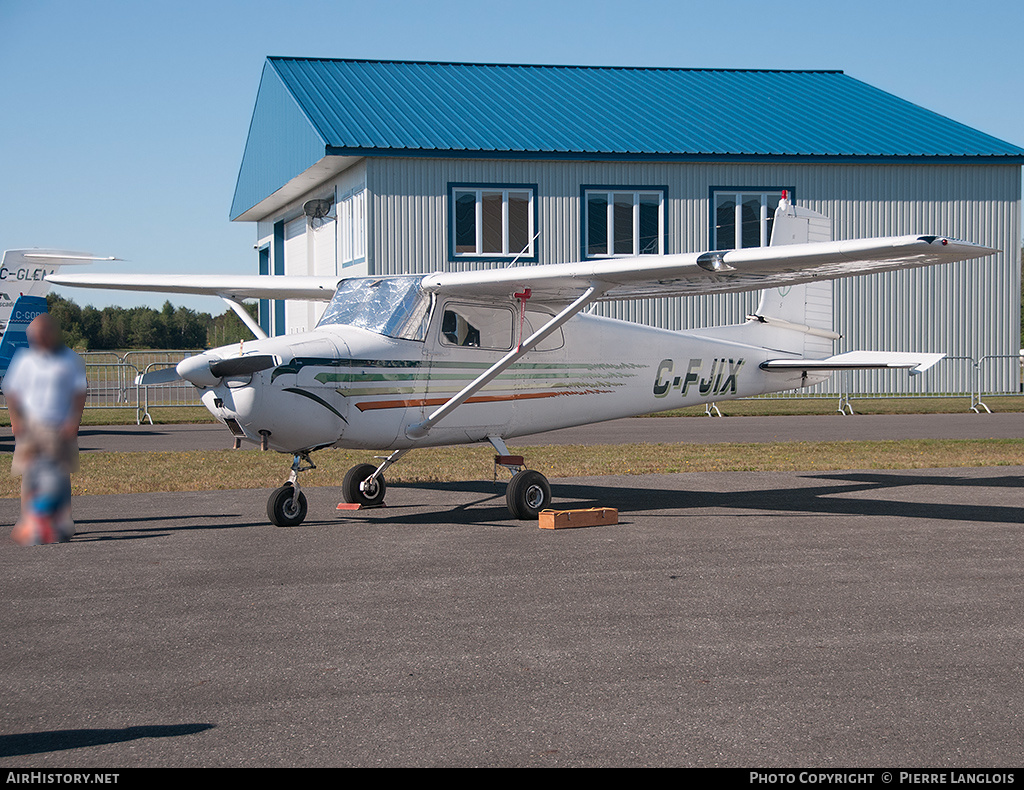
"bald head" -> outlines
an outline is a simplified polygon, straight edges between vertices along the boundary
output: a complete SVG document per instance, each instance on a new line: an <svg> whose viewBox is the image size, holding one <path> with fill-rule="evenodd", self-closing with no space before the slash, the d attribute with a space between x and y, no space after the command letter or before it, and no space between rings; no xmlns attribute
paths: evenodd
<svg viewBox="0 0 1024 790"><path fill-rule="evenodd" d="M26 331L30 346L42 350L51 351L55 350L60 346L61 340L60 329L54 318L46 312L36 317L29 325Z"/></svg>

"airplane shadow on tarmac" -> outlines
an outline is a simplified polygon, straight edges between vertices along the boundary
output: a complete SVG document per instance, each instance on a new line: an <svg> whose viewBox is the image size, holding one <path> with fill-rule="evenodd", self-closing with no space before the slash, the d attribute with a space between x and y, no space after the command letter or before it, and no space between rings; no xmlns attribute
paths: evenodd
<svg viewBox="0 0 1024 790"><path fill-rule="evenodd" d="M200 723L192 724L137 726L114 729L74 729L0 735L0 758L13 757L74 749L129 741L144 738L161 738L195 734L213 728L214 724Z"/></svg>
<svg viewBox="0 0 1024 790"><path fill-rule="evenodd" d="M157 516L111 518L96 519L75 518L76 533L73 542L125 540L134 540L161 537L177 532L218 529L234 529L267 525L262 523L247 523L225 522L225 519L236 518L239 514L188 514ZM105 529L94 531L89 530L91 526L106 527L113 524L124 524L124 529ZM202 521L198 523L181 524L185 519ZM154 526L138 526L142 524Z"/></svg>
<svg viewBox="0 0 1024 790"><path fill-rule="evenodd" d="M662 476L665 487L642 486L643 477L636 477L638 486L620 486L621 479L593 484L552 480L553 508L563 510L596 507L616 507L620 523L628 523L630 516L656 512L681 516L737 513L892 517L1000 524L1024 524L1024 508L1000 504L999 489L1024 489L1024 477L1015 474L995 477L957 475L953 472L924 471L920 474L881 471L875 472L809 473L796 477L794 485L744 490L699 490L685 488L689 475ZM310 516L297 529L339 525L350 519L372 524L436 524L441 520L453 525L516 528L528 523L511 518L505 503L505 483L484 480L441 483L391 483L388 506L328 518L318 517L326 503L341 501L338 487L321 487L305 489L311 503ZM74 541L131 540L165 536L180 531L269 528L269 522L237 512L188 514L186 501L172 515L75 519L78 530ZM937 500L932 487L962 489L967 496L948 499L974 499L973 503ZM905 501L886 495L886 491L922 489L919 501ZM978 495L984 488L992 491L992 497ZM441 500L436 507L419 503ZM799 485L800 480L817 481L810 485ZM864 494L877 491L877 498ZM677 480L679 488L670 487Z"/></svg>
<svg viewBox="0 0 1024 790"><path fill-rule="evenodd" d="M886 490L937 486L967 489L1024 488L1024 477L1017 475L994 477L966 477L943 473L907 474L899 472L804 474L802 479L834 481L835 485L792 486L752 490L724 491L678 489L551 482L554 510L612 506L619 510L620 517L652 511L677 511L680 516L694 510L752 511L815 515L853 515L997 523L1024 523L1024 507L1000 506L996 492L990 505L935 501L933 491L920 501L901 501L884 496ZM443 511L444 518L455 524L503 523L509 526L519 526L524 522L511 520L504 503L504 485L484 480L452 483L394 483L391 490L426 490L481 495L476 499ZM365 512L363 517L376 522L436 523L441 512L410 512L411 506L399 505ZM878 491L879 498L846 497L842 495ZM680 485L687 478L679 476Z"/></svg>

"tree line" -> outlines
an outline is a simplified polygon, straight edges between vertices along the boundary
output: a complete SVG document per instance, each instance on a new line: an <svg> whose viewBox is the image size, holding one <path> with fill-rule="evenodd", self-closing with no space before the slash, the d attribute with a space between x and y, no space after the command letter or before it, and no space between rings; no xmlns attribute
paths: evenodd
<svg viewBox="0 0 1024 790"><path fill-rule="evenodd" d="M47 297L49 312L59 322L65 344L78 351L145 349L196 349L226 345L253 338L252 333L232 310L228 310L217 316L183 307L175 307L167 300L160 311L149 307L127 307L111 306L100 308L91 306L80 307L72 300L50 293ZM256 303L245 303L246 308L255 318L258 307Z"/></svg>

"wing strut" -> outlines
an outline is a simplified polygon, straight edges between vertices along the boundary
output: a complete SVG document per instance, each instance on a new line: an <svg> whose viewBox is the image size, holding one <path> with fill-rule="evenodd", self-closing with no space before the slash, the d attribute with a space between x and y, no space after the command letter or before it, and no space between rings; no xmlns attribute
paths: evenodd
<svg viewBox="0 0 1024 790"><path fill-rule="evenodd" d="M219 295L222 299L237 315L243 322L254 334L259 339L264 339L268 337L266 333L245 309L243 305L237 300L221 294Z"/></svg>
<svg viewBox="0 0 1024 790"><path fill-rule="evenodd" d="M406 430L406 435L413 440L422 438L442 419L479 391L523 356L534 349L537 345L602 294L608 285L591 284L585 292L519 345L515 347L463 389L432 413L425 421L409 426Z"/></svg>

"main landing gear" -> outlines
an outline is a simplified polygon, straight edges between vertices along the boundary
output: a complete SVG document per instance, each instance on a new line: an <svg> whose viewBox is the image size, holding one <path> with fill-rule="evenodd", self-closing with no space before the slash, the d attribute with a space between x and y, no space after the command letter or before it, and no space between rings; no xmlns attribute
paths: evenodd
<svg viewBox="0 0 1024 790"><path fill-rule="evenodd" d="M511 456L501 437L488 437L489 441L498 453L495 457L495 480L498 466L508 469L513 475L506 488L506 503L509 511L515 518L525 520L537 518L540 512L550 506L551 490L548 481L539 471L526 469L521 456ZM361 464L349 470L343 481L342 494L346 503L363 507L382 506L386 489L383 472L399 460L409 450L399 450L386 457L380 465L375 467L371 464Z"/></svg>
<svg viewBox="0 0 1024 790"><path fill-rule="evenodd" d="M367 507L382 506L386 490L386 483L382 473L400 459L408 450L397 450L386 457L380 465L364 464L358 465L350 469L345 476L342 485L342 495L346 503Z"/></svg>
<svg viewBox="0 0 1024 790"><path fill-rule="evenodd" d="M536 519L542 510L546 509L551 503L551 491L547 480L540 472L523 468L514 474L506 489L506 503L509 511L515 518L523 520Z"/></svg>
<svg viewBox="0 0 1024 790"><path fill-rule="evenodd" d="M498 467L508 469L513 475L506 488L506 503L511 516L523 520L537 519L541 511L549 507L551 502L551 490L547 479L539 471L527 469L521 456L511 456L501 437L488 437L489 441L498 453L495 457L495 481ZM407 453L406 449L396 451L382 460L379 465L361 464L349 469L342 482L342 497L346 503L363 507L383 506L387 486L383 473ZM316 468L306 451L294 455L289 480L272 493L267 504L267 514L272 523L280 527L298 526L305 519L307 512L307 499L299 487L298 472Z"/></svg>
<svg viewBox="0 0 1024 790"><path fill-rule="evenodd" d="M539 472L525 468L523 456L511 456L502 438L495 436L487 438L497 452L494 460L496 481L498 467L505 468L513 474L507 486L506 493L506 504L510 513L517 519L528 520L537 518L540 512L549 507L551 500L550 486L546 478Z"/></svg>

